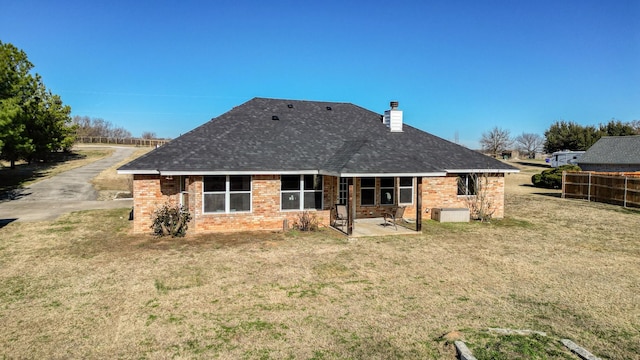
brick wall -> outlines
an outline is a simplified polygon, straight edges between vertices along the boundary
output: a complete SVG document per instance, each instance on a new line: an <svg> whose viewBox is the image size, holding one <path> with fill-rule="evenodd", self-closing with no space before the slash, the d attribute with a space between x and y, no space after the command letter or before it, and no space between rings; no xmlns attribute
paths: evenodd
<svg viewBox="0 0 640 360"><path fill-rule="evenodd" d="M165 202L178 203L179 199L179 177L168 180L157 175L134 175L133 187L134 209L134 232L151 232L152 217L154 210Z"/></svg>
<svg viewBox="0 0 640 360"><path fill-rule="evenodd" d="M435 208L468 208L467 196L458 196L457 191L457 175L451 174L445 177L422 177L422 201L423 219L430 219L430 213L424 210ZM504 217L504 174L490 174L488 177L488 182L486 187L488 196L491 200L492 205L495 209L494 218L500 218ZM376 196L375 205L371 206L363 206L357 199L356 210L356 216L359 218L381 217L384 212L388 212L394 209L396 205L380 205L380 179L376 179L376 188L375 192ZM416 218L416 210L415 191L417 191L417 187L414 180L414 198L411 204L400 204L405 207L404 218ZM360 196L360 179L356 179L356 184L355 189L358 199ZM398 196L396 188L396 202Z"/></svg>
<svg viewBox="0 0 640 360"><path fill-rule="evenodd" d="M423 186L422 207L423 208L423 219L429 219L431 215L424 212L433 208L469 208L468 197L457 194L458 185L457 187L458 176L454 174L450 174L445 177L424 177L422 182ZM504 217L504 174L491 174L487 177L486 194L495 210L493 217L498 218ZM406 213L412 214L411 217L415 217L415 206L407 207Z"/></svg>
<svg viewBox="0 0 640 360"><path fill-rule="evenodd" d="M187 231L202 232L228 232L262 230L283 230L283 220L287 219L290 228L303 212L299 211L280 211L280 175L257 175L252 177L252 211L248 213L228 213L204 214L203 209L203 176L189 176L185 182L188 195L184 197L185 203L192 215L192 220ZM167 201L178 204L180 200L180 177L176 176L171 179L154 175L134 175L134 232L150 232L151 217L156 207ZM309 210L321 226L330 226L332 197L335 188L336 178L325 176L323 180L325 189L324 196L324 210Z"/></svg>
<svg viewBox="0 0 640 360"><path fill-rule="evenodd" d="M185 182L188 195L184 197L184 202L193 216L189 231L202 232L223 232L265 230L282 230L285 218L291 227L301 213L301 211L280 211L280 175L257 175L252 177L252 209L251 213L204 214L202 200L203 176L189 176ZM134 175L134 232L150 232L151 217L156 207L166 202L180 203L180 177L176 176L171 179L154 175ZM445 177L422 177L422 198L423 219L430 219L430 214L424 211L431 208L468 207L467 197L457 195L457 176L452 175ZM324 210L310 211L318 220L320 225L329 226L333 215L331 211L337 200L338 178L324 175ZM495 210L494 217L501 219L504 215L504 174L491 174L488 179L487 193L491 198ZM381 217L383 212L391 211L395 205L380 205L380 179L376 179L376 206L362 206L358 200L356 209L357 217ZM412 204L406 205L405 218L416 218L415 198ZM356 179L355 190L358 197L360 197L360 179ZM414 192L418 188L414 184Z"/></svg>

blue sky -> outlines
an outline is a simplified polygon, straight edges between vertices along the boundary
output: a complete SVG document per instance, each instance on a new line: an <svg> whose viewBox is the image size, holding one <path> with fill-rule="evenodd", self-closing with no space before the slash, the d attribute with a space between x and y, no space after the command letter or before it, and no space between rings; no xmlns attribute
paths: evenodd
<svg viewBox="0 0 640 360"><path fill-rule="evenodd" d="M475 148L482 133L496 126L510 130L513 136L525 132L542 133L558 119L596 125L614 118L626 122L640 117L640 0L520 1L242 1L18 1L0 0L0 39L24 50L47 86L73 108L71 114L102 118L137 135L150 130L162 137L175 137L254 97L350 102L380 113L387 109L390 100L399 100L406 123L453 141L458 133L460 143Z"/></svg>

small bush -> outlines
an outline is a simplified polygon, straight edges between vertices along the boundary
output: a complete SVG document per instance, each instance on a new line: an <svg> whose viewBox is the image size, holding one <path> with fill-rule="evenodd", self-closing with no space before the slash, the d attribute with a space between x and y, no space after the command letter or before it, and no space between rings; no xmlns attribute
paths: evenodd
<svg viewBox="0 0 640 360"><path fill-rule="evenodd" d="M298 217L293 225L294 228L301 231L314 231L318 230L318 222L315 214L312 214L307 211L304 211L298 215Z"/></svg>
<svg viewBox="0 0 640 360"><path fill-rule="evenodd" d="M152 216L153 222L151 227L153 230L155 235L160 236L183 237L186 233L188 227L188 223L191 219L191 215L185 207L168 203L166 203L155 210Z"/></svg>
<svg viewBox="0 0 640 360"><path fill-rule="evenodd" d="M563 171L581 171L580 167L573 165L562 165L561 167L545 170L540 174L536 174L532 176L532 182L534 186L543 188L558 189L562 187L562 175Z"/></svg>

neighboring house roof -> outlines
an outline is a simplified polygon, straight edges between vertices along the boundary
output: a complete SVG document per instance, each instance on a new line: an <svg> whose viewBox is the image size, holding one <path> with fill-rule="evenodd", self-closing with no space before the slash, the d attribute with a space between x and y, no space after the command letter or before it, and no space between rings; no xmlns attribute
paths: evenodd
<svg viewBox="0 0 640 360"><path fill-rule="evenodd" d="M585 152L578 161L578 164L614 164L618 165L627 164L640 164L640 134L633 136L614 136L602 137Z"/></svg>
<svg viewBox="0 0 640 360"><path fill-rule="evenodd" d="M517 172L516 168L504 163L405 124L402 132L391 132L382 121L382 115L349 103L344 103L254 98L137 159L119 168L118 173L175 175L182 174L251 174L316 173L333 175L352 176L385 174L425 176L430 175L443 175L447 172Z"/></svg>

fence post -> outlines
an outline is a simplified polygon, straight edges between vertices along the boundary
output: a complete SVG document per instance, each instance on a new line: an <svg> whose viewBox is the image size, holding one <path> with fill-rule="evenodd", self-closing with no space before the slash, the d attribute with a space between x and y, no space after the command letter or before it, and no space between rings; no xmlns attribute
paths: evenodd
<svg viewBox="0 0 640 360"><path fill-rule="evenodd" d="M562 191L561 198L565 198L565 189L566 175L566 171L563 171L562 174L562 182L561 187L562 185Z"/></svg>
<svg viewBox="0 0 640 360"><path fill-rule="evenodd" d="M591 187L591 172L589 172L588 175L588 200L590 203Z"/></svg>
<svg viewBox="0 0 640 360"><path fill-rule="evenodd" d="M625 176L624 189L624 194L623 207L626 208L627 206L627 192L628 182L628 178L629 177Z"/></svg>

